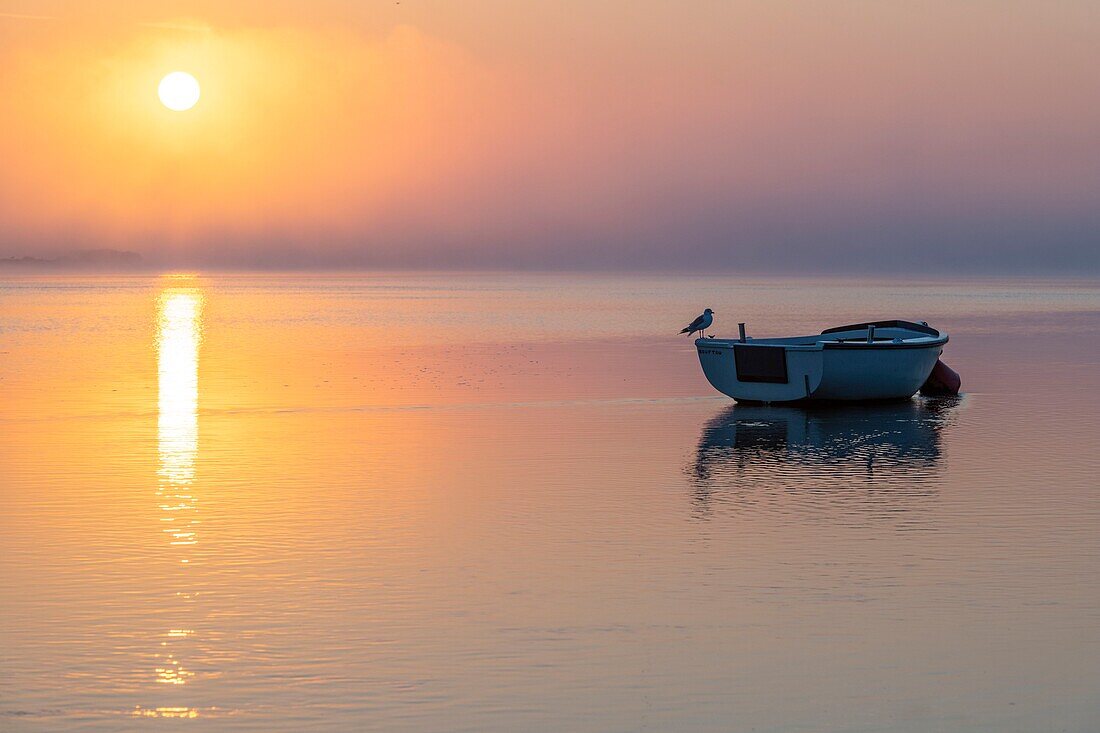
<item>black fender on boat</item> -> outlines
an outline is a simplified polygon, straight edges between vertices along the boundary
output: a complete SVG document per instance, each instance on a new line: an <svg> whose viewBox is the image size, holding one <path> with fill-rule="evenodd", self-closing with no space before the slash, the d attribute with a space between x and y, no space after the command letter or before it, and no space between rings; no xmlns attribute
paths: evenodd
<svg viewBox="0 0 1100 733"><path fill-rule="evenodd" d="M957 395L961 388L961 376L941 360L937 360L930 375L920 389L920 393L927 396L948 395Z"/></svg>

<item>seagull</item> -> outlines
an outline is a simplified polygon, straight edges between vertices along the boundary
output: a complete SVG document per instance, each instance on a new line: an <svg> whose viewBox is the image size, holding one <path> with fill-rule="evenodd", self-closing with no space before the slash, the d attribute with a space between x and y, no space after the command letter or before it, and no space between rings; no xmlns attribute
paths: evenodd
<svg viewBox="0 0 1100 733"><path fill-rule="evenodd" d="M710 327L713 321L713 312L710 308L706 308L704 313L695 318L689 325L682 329L680 333L691 335L697 332L701 332L705 338L705 330Z"/></svg>

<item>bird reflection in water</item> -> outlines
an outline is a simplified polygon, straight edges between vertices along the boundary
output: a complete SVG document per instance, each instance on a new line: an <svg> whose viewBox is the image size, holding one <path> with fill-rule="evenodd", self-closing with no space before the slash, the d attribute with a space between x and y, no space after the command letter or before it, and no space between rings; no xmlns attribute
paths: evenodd
<svg viewBox="0 0 1100 733"><path fill-rule="evenodd" d="M930 399L921 398L901 403L809 407L733 405L722 410L704 426L690 473L697 510L705 517L719 505L733 511L770 511L861 522L874 517L888 517L922 503L936 494L936 475L943 451L941 444L943 431L952 421L962 397Z"/></svg>
<svg viewBox="0 0 1100 733"><path fill-rule="evenodd" d="M156 347L158 371L158 497L163 532L178 557L181 573L186 573L198 540L198 506L194 489L195 465L198 448L198 360L201 341L203 295L199 289L173 287L163 291L158 298ZM186 685L194 675L180 660L180 649L194 633L184 622L164 631L157 658L156 679L159 684ZM173 608L184 609L193 599L184 581L173 599ZM164 708L169 712L180 713L178 708Z"/></svg>

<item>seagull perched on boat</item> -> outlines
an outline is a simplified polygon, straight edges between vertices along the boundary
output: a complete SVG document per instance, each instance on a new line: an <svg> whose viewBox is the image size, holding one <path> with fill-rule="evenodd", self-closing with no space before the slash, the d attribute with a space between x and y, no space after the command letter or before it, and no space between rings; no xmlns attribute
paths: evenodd
<svg viewBox="0 0 1100 733"><path fill-rule="evenodd" d="M710 308L706 308L704 312L693 320L693 321L680 331L681 334L687 334L690 336L696 332L701 332L705 338L705 330L710 327L713 321L713 312Z"/></svg>

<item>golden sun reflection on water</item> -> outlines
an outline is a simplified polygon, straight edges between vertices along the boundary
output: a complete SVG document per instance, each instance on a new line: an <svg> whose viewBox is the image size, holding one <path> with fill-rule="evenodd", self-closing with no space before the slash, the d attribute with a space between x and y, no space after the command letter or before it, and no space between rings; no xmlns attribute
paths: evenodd
<svg viewBox="0 0 1100 733"><path fill-rule="evenodd" d="M196 718L200 715L197 709L185 707L162 707L151 709L136 707L131 714L135 717L174 718Z"/></svg>
<svg viewBox="0 0 1100 733"><path fill-rule="evenodd" d="M162 483L177 486L190 484L194 476L194 462L197 450L198 429L197 412L198 390L198 356L201 337L201 314L203 299L201 292L195 289L172 289L162 292L158 304L158 331L156 343L158 367L158 435L159 473Z"/></svg>
<svg viewBox="0 0 1100 733"><path fill-rule="evenodd" d="M203 292L194 288L167 288L158 298L156 349L158 370L158 500L170 546L179 549L181 566L190 564L190 552L198 542L197 500L193 487L198 440L198 362L202 331ZM194 630L175 627L166 632L155 673L158 684L185 685L195 674L184 667L173 648L194 635ZM188 594L177 593L176 597L189 598Z"/></svg>

